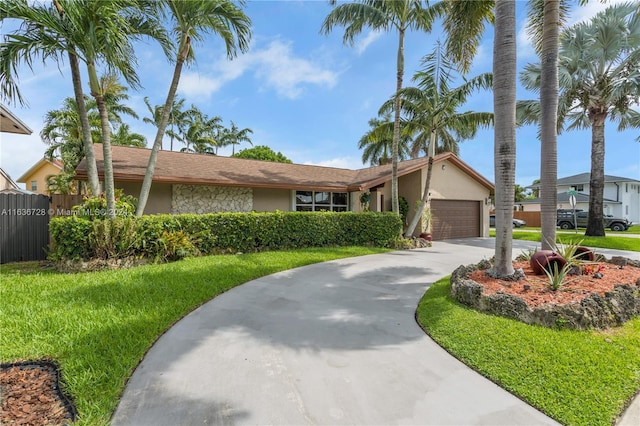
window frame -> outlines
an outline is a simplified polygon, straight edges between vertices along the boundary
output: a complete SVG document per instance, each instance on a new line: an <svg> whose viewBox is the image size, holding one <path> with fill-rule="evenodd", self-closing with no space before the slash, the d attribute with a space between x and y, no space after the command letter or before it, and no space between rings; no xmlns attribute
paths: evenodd
<svg viewBox="0 0 640 426"><path fill-rule="evenodd" d="M350 211L350 193L346 191L326 191L304 190L291 190L292 206L292 211L311 211L313 212L320 211L343 212ZM298 193L311 193L311 203L298 203ZM345 204L334 203L335 198L335 194L345 194ZM324 193L328 194L328 203L317 202L319 194L324 194ZM304 210L298 208L306 208Z"/></svg>

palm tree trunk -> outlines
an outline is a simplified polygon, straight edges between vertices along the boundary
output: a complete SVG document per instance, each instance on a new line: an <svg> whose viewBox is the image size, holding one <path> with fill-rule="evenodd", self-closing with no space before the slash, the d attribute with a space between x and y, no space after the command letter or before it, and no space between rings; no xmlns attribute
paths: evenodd
<svg viewBox="0 0 640 426"><path fill-rule="evenodd" d="M515 115L516 97L516 57L515 0L496 0L495 7L495 27L493 61L494 82L494 168L496 184L496 233L494 275L498 277L505 277L513 274L514 270L512 262L512 228L514 197L516 149L515 133L516 121Z"/></svg>
<svg viewBox="0 0 640 426"><path fill-rule="evenodd" d="M542 232L541 245L542 250L552 250L556 245L557 203L557 120L558 98L558 57L559 35L559 0L545 0L544 5L543 32L541 62L541 81L540 96L541 118L541 172L540 177L541 192L541 228Z"/></svg>
<svg viewBox="0 0 640 426"><path fill-rule="evenodd" d="M71 69L72 81L76 103L78 108L81 123L83 147L87 163L87 172L90 189L92 195L96 196L100 194L100 186L95 157L92 135L85 103L81 80L80 69L76 53L70 50L68 54ZM65 12L64 9L58 0L54 0L53 3L60 16L63 17Z"/></svg>
<svg viewBox="0 0 640 426"><path fill-rule="evenodd" d="M77 56L70 51L68 53L70 64L73 85L76 103L77 104L81 122L83 146L87 164L87 171L90 190L92 195L97 196L100 194L100 185L95 156L92 136L82 88L79 65Z"/></svg>
<svg viewBox="0 0 640 426"><path fill-rule="evenodd" d="M405 233L405 237L410 238L412 237L419 220L421 219L425 207L426 207L429 197L430 187L430 183L432 172L432 168L434 159L430 155L427 170L427 175L425 183L425 186L421 202Z"/></svg>
<svg viewBox="0 0 640 426"><path fill-rule="evenodd" d="M398 156L400 132L400 115L401 103L400 92L402 88L404 69L404 29L399 29L399 37L397 57L397 78L395 104L395 114L392 147L392 178L391 185L392 211L399 214L398 176Z"/></svg>
<svg viewBox="0 0 640 426"><path fill-rule="evenodd" d="M145 175L141 189L136 212L137 218L142 216L147 203L159 150L160 150L165 131L179 82L183 65L187 57L190 47L190 38L185 35L179 51L174 71L172 80L163 110L161 121L158 126L157 132L149 158Z"/></svg>
<svg viewBox="0 0 640 426"><path fill-rule="evenodd" d="M587 236L605 236L603 217L604 173L605 142L604 129L605 127L606 113L589 113L592 124L591 170L589 197L589 212L587 228L585 234Z"/></svg>
<svg viewBox="0 0 640 426"><path fill-rule="evenodd" d="M94 63L88 61L87 68L91 93L96 102L100 117L101 125L101 132L103 148L103 171L104 187L106 202L106 217L110 219L115 218L115 190L113 176L110 130L110 125L108 113Z"/></svg>

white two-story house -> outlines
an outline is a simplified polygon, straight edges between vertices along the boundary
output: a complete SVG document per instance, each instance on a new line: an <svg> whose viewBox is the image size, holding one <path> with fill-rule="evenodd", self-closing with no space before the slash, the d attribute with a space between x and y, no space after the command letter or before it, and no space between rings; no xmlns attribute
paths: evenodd
<svg viewBox="0 0 640 426"><path fill-rule="evenodd" d="M640 180L615 176L605 175L604 179L603 210L604 214L628 219L635 224L640 223ZM561 178L557 180L558 203L558 209L570 209L569 192L572 190L576 192L576 209L589 210L589 193L590 173L583 173L577 175ZM516 209L524 211L540 211L540 200L537 198L516 203ZM540 188L539 184L526 187L535 190Z"/></svg>

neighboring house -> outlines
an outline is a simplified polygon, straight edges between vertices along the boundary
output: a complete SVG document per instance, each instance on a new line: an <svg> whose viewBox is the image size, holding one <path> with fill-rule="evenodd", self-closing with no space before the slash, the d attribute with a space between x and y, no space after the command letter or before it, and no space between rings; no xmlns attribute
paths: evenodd
<svg viewBox="0 0 640 426"><path fill-rule="evenodd" d="M151 192L144 214L167 213L202 213L232 211L242 212L255 211L309 211L320 210L343 211L362 211L360 198L363 193L370 193L369 209L373 211L391 211L391 165L387 165L354 170L307 165L281 163L167 151L159 151ZM451 153L435 156L430 189L433 239L488 236L489 222L489 198L494 189L493 184ZM150 151L143 148L112 146L112 159L115 185L127 194L138 197L144 176ZM423 192L428 159L420 158L398 163L399 195L406 198L412 213ZM77 179L87 179L86 160L82 160L76 171ZM103 177L102 150L98 144L95 150L99 173Z"/></svg>
<svg viewBox="0 0 640 426"><path fill-rule="evenodd" d="M32 130L23 122L4 106L5 105L0 104L0 132L9 133L13 133L29 135L32 133Z"/></svg>
<svg viewBox="0 0 640 426"><path fill-rule="evenodd" d="M27 190L38 194L48 195L48 191L47 178L52 175L59 175L63 170L63 165L61 161L57 159L51 159L42 158L21 176L21 177L16 180L21 183L25 183Z"/></svg>
<svg viewBox="0 0 640 426"><path fill-rule="evenodd" d="M32 134L32 130L23 122L4 106L5 105L0 104L0 132L5 133L12 133L28 135ZM0 168L0 193L8 193L19 194L23 193L27 194L31 194L31 192L21 189L17 184L4 170Z"/></svg>
<svg viewBox="0 0 640 426"><path fill-rule="evenodd" d="M0 191L5 192L16 190L20 189L19 188L15 181L1 168L0 169Z"/></svg>
<svg viewBox="0 0 640 426"><path fill-rule="evenodd" d="M604 214L628 219L636 224L640 222L640 181L635 179L606 175L604 179L603 210ZM589 210L589 195L590 173L584 173L563 178L557 180L558 208L567 209L571 208L569 200L569 191L573 190L577 193L576 198L576 209ZM540 211L540 199L536 199L523 201L515 205L524 211ZM539 184L526 187L533 189L540 189Z"/></svg>

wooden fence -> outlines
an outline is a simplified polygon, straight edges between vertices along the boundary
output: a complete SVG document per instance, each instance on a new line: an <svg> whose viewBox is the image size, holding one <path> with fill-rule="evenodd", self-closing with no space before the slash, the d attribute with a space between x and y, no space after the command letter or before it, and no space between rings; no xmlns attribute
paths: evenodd
<svg viewBox="0 0 640 426"><path fill-rule="evenodd" d="M541 212L534 212L514 211L514 218L523 220L528 224L525 226L541 227Z"/></svg>
<svg viewBox="0 0 640 426"><path fill-rule="evenodd" d="M71 209L74 206L81 204L83 200L83 195L76 195L56 194L52 194L51 197L51 203L50 207L51 211L51 217L62 216L68 216L73 214Z"/></svg>

